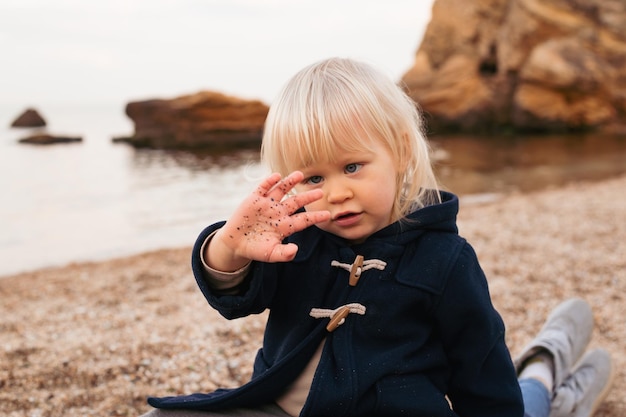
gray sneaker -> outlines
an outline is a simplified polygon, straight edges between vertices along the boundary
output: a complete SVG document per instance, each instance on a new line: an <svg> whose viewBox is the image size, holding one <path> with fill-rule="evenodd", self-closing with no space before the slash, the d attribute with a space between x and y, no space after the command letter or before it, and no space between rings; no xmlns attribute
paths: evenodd
<svg viewBox="0 0 626 417"><path fill-rule="evenodd" d="M518 374L525 361L536 353L543 349L552 354L554 362L554 387L559 387L570 373L572 367L585 351L590 340L594 321L591 309L587 302L577 297L563 302L552 311L537 336L522 350L522 354L514 361Z"/></svg>
<svg viewBox="0 0 626 417"><path fill-rule="evenodd" d="M591 417L611 389L613 375L610 353L602 349L597 349L588 352L581 360L576 367L562 385L556 388L551 409L550 417Z"/></svg>

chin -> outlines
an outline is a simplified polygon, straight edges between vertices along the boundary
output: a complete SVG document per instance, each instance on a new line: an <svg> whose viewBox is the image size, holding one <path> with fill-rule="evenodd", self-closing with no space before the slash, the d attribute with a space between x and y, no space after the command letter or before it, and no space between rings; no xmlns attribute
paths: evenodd
<svg viewBox="0 0 626 417"><path fill-rule="evenodd" d="M355 244L361 243L367 239L371 234L371 233L366 234L348 230L344 230L331 227L325 227L325 225L316 224L315 226L319 228L324 231L332 234L348 241Z"/></svg>
<svg viewBox="0 0 626 417"><path fill-rule="evenodd" d="M362 243L371 235L355 234L337 234L341 237L349 241L354 244L357 244Z"/></svg>

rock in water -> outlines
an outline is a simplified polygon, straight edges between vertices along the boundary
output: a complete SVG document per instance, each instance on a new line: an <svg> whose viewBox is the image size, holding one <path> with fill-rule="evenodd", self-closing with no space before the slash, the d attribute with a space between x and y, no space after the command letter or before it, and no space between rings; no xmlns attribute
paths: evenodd
<svg viewBox="0 0 626 417"><path fill-rule="evenodd" d="M22 143L41 145L45 145L59 143L64 143L81 142L83 138L79 137L60 136L47 134L38 134L23 138L18 141Z"/></svg>
<svg viewBox="0 0 626 417"><path fill-rule="evenodd" d="M134 135L123 140L135 146L142 147L181 149L216 147L226 147L255 144L260 144L265 120L269 107L258 100L245 100L224 95L216 92L205 91L172 99L157 99L127 103L126 114L133 120L135 127Z"/></svg>
<svg viewBox="0 0 626 417"><path fill-rule="evenodd" d="M40 127L46 126L46 123L42 116L36 110L32 108L28 108L19 116L15 119L11 125L11 127L29 128Z"/></svg>

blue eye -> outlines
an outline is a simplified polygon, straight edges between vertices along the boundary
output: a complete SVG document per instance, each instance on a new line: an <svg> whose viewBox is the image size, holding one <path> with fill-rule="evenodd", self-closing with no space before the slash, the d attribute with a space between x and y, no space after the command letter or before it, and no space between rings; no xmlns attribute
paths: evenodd
<svg viewBox="0 0 626 417"><path fill-rule="evenodd" d="M356 163L352 163L347 165L346 165L344 169L346 173L354 173L358 171L362 166L362 164Z"/></svg>
<svg viewBox="0 0 626 417"><path fill-rule="evenodd" d="M306 184L315 185L321 183L323 178L320 176L312 176L308 178L305 181Z"/></svg>

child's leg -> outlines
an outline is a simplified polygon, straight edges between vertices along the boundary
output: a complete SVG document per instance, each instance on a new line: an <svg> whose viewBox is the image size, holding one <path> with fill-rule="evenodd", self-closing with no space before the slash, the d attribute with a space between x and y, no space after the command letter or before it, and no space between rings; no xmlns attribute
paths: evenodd
<svg viewBox="0 0 626 417"><path fill-rule="evenodd" d="M573 366L585 350L590 340L593 326L593 317L590 306L582 299L571 299L562 303L553 310L538 334L524 349L520 356L515 362L523 397L526 417L549 417L551 409L551 402L555 391L568 377Z"/></svg>
<svg viewBox="0 0 626 417"><path fill-rule="evenodd" d="M590 340L593 326L593 315L590 307L583 299L571 299L562 303L553 310L540 331L530 344L524 348L523 352L515 361L516 368L520 376L526 365L536 360L538 355L549 358L547 362L551 368L552 374L549 389L560 386L569 375L573 366L583 354Z"/></svg>
<svg viewBox="0 0 626 417"><path fill-rule="evenodd" d="M154 409L153 410L141 416L142 417L292 417L275 404L270 404L253 409L240 408L217 411L174 410Z"/></svg>
<svg viewBox="0 0 626 417"><path fill-rule="evenodd" d="M525 379L520 379L519 384L522 392L525 414L524 412L524 417L548 417L550 413L551 403L551 394L544 384L542 384L539 380L531 378L527 378Z"/></svg>

